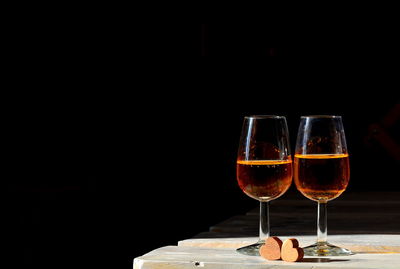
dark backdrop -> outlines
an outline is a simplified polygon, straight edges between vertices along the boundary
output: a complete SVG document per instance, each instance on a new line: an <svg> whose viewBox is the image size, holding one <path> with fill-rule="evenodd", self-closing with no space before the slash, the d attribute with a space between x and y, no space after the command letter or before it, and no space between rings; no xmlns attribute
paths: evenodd
<svg viewBox="0 0 400 269"><path fill-rule="evenodd" d="M53 27L46 23L34 32L26 24L24 35L30 43L28 52L24 51L25 45L21 41L18 48L30 71L27 75L15 77L17 87L35 89L28 92L18 89L7 99L10 106L5 115L10 124L12 153L5 163L13 172L5 178L7 185L7 210L12 242L11 249L16 260L31 266L119 266L130 269L133 258L160 246L176 244L178 240L188 238L235 214L241 214L258 205L240 191L235 181L235 159L243 116L253 114L274 114L287 116L293 148L300 116L308 114L334 114L343 116L351 158L352 177L348 191L399 191L399 107L397 69L385 60L365 58L363 52L381 50L387 55L396 55L395 49L364 42L368 37L362 35L347 46L327 45L322 46L287 43L286 47L280 47L272 30L264 32L268 25L236 24L174 24L142 25L127 38L128 27L92 27L90 31L75 24ZM112 26L121 26L123 22L117 22Z"/></svg>

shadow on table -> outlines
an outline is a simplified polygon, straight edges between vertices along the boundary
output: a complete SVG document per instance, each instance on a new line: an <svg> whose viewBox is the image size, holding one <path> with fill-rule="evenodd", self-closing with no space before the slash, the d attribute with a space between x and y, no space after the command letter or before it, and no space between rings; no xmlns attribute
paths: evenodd
<svg viewBox="0 0 400 269"><path fill-rule="evenodd" d="M310 257L306 257L308 258L304 258L300 261L299 262L319 263L337 262L345 262L350 260L348 259L344 259L328 258L324 258Z"/></svg>

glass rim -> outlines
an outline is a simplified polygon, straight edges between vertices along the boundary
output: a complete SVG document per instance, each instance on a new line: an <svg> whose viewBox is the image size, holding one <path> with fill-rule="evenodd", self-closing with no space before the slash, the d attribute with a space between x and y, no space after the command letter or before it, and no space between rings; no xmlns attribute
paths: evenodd
<svg viewBox="0 0 400 269"><path fill-rule="evenodd" d="M285 116L273 115L249 115L251 116L246 116L243 118L248 119L281 119L285 118Z"/></svg>
<svg viewBox="0 0 400 269"><path fill-rule="evenodd" d="M327 118L332 119L336 118L341 119L342 117L343 116L333 115L307 115L305 116L301 116L302 120L304 118Z"/></svg>

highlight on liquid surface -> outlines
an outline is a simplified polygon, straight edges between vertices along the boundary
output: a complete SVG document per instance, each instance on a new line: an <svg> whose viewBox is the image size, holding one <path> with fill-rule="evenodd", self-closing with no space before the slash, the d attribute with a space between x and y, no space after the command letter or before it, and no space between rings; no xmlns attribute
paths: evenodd
<svg viewBox="0 0 400 269"><path fill-rule="evenodd" d="M237 179L240 187L248 196L261 201L269 201L277 198L286 192L292 181L292 159L286 160L237 160Z"/></svg>
<svg viewBox="0 0 400 269"><path fill-rule="evenodd" d="M329 201L339 196L346 188L348 184L350 176L349 158L348 154L309 154L303 155L299 154L295 154L294 163L294 180L297 188L303 195L312 200L317 201Z"/></svg>

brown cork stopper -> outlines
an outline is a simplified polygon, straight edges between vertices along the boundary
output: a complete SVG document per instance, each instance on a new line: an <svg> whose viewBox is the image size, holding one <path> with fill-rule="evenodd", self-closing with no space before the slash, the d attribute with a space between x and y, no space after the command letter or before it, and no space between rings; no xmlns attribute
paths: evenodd
<svg viewBox="0 0 400 269"><path fill-rule="evenodd" d="M270 237L266 239L265 244L261 246L259 250L260 256L266 259L271 260L277 260L281 259L281 253L282 241L277 237Z"/></svg>
<svg viewBox="0 0 400 269"><path fill-rule="evenodd" d="M297 239L293 238L292 238L285 240L282 246L281 251L281 256L282 260L289 262L296 262L301 260L304 256L304 252L302 248L300 248Z"/></svg>

